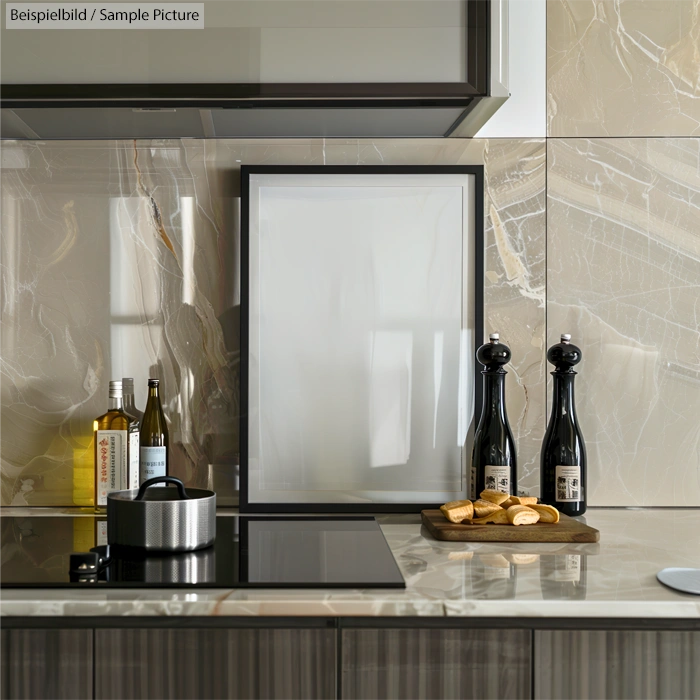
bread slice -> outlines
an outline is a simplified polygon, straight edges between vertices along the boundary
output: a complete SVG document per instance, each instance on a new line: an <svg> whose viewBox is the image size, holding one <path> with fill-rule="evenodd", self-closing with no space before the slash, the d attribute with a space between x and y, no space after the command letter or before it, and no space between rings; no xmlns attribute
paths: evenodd
<svg viewBox="0 0 700 700"><path fill-rule="evenodd" d="M526 505L530 506L537 503L537 497L529 496L511 496L506 500L500 506L507 509L513 505Z"/></svg>
<svg viewBox="0 0 700 700"><path fill-rule="evenodd" d="M521 505L513 505L505 511L508 521L515 526L533 524L539 521L540 515L538 512L527 506Z"/></svg>
<svg viewBox="0 0 700 700"><path fill-rule="evenodd" d="M540 514L540 522L547 523L557 523L560 519L559 511L553 506L541 504L536 504L534 505L528 506Z"/></svg>
<svg viewBox="0 0 700 700"><path fill-rule="evenodd" d="M447 520L454 523L460 523L464 520L473 518L474 510L472 502L468 500L461 500L449 502L439 508Z"/></svg>
<svg viewBox="0 0 700 700"><path fill-rule="evenodd" d="M488 523L503 524L507 524L509 522L506 511L499 507L496 511L483 517L474 519L468 521L468 524L484 524Z"/></svg>
<svg viewBox="0 0 700 700"><path fill-rule="evenodd" d="M531 496L511 496L510 500L512 501L511 505L524 505L529 506L533 505L537 503L537 497Z"/></svg>
<svg viewBox="0 0 700 700"><path fill-rule="evenodd" d="M492 502L481 499L477 499L473 504L474 510L474 515L478 518L486 516L500 509L502 507Z"/></svg>
<svg viewBox="0 0 700 700"><path fill-rule="evenodd" d="M500 505L504 502L509 499L510 495L499 491L490 489L486 489L479 494L481 499L492 502L498 505Z"/></svg>

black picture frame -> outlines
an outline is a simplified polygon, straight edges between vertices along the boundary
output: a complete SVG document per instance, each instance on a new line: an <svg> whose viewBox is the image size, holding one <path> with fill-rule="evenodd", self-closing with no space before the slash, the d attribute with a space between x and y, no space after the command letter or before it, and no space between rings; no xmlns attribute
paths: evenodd
<svg viewBox="0 0 700 700"><path fill-rule="evenodd" d="M415 174L426 175L462 174L475 176L474 207L475 215L473 243L474 263L474 299L475 347L484 343L484 165L418 165L374 166L242 165L241 170L241 187L240 224L241 237L240 276L241 283L240 344L240 415L239 420L240 484L239 509L241 513L319 513L342 514L391 513L418 513L422 510L440 507L437 503L384 504L320 503L269 503L249 501L248 460L249 331L250 193L250 177L257 174L316 175L378 174L389 175ZM475 363L474 387L475 391L473 426L479 423L482 399L482 387L477 363Z"/></svg>

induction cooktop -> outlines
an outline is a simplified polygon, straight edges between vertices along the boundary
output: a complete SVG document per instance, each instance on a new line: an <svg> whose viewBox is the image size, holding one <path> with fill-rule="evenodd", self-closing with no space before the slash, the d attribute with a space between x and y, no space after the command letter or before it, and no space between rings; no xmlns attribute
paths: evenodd
<svg viewBox="0 0 700 700"><path fill-rule="evenodd" d="M70 588L87 587L112 588L169 588L173 587L242 588L405 588L405 582L381 529L373 517L240 517L219 515L217 519L217 534L214 546L193 552L172 554L146 554L140 550L121 550L107 545L106 518L89 516L32 517L4 516L0 519L2 555L0 586L4 588ZM71 574L71 553L87 552L95 547L105 561L98 574L88 577Z"/></svg>

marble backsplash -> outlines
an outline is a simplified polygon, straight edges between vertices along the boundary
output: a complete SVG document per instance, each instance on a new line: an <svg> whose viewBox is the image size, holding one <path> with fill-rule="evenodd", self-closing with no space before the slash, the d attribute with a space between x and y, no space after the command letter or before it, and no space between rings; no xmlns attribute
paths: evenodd
<svg viewBox="0 0 700 700"><path fill-rule="evenodd" d="M172 470L189 484L214 487L224 502L230 502L235 493L238 444L238 193L240 164L485 164L486 331L498 330L513 349L512 370L508 376L509 414L519 447L520 488L536 491L538 455L545 419L545 144L543 140L439 140L317 141L160 140L131 142L6 142L2 152L2 355L1 359L2 505L90 505L93 455L89 447L92 419L106 409L108 379L135 376L137 405L145 405L145 378L155 375L163 379L164 406L171 419Z"/></svg>
<svg viewBox="0 0 700 700"><path fill-rule="evenodd" d="M598 505L700 505L700 183L700 138L630 139L552 139L548 140L547 267L547 315L550 344L560 329L570 331L585 349L576 396L589 459L589 502Z"/></svg>
<svg viewBox="0 0 700 700"><path fill-rule="evenodd" d="M556 341L559 331L570 331L585 349L578 384L578 403L589 456L589 503L604 506L666 505L700 506L700 332L698 310L700 295L700 104L700 0L548 0L547 5L547 68L548 124L547 163L547 307L548 344Z"/></svg>
<svg viewBox="0 0 700 700"><path fill-rule="evenodd" d="M700 136L700 0L547 0L547 55L548 137Z"/></svg>

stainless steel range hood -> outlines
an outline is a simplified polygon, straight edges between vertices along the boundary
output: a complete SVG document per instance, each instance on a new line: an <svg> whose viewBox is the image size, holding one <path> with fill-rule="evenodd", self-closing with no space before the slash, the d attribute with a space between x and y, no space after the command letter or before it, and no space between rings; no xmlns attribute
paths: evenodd
<svg viewBox="0 0 700 700"><path fill-rule="evenodd" d="M307 18L289 14L287 34L277 29L260 30L267 18L250 18L252 10L276 11L275 22L282 22L278 13L295 3L269 1L255 6L249 2L209 3L206 12L237 9L238 16L216 20L232 28L211 30L209 35L180 31L180 37L193 35L203 53L199 73L188 62L178 66L168 39L154 56L165 55L161 69L154 58L138 82L119 81L119 73L110 74L107 82L93 82L99 71L69 64L75 52L63 55L67 66L55 76L76 75L76 81L39 82L23 68L7 77L8 60L19 62L25 46L19 43L3 49L3 75L0 135L6 139L237 138L345 137L349 138L473 136L508 97L507 56L507 0L445 0L361 3L333 2L334 17L318 19L319 3L303 2L317 7ZM227 54L230 41L218 53L203 50L219 36L221 31L224 38L239 37L232 50L240 52L241 36L247 39L249 65L240 82L226 81L233 69L218 69L242 57ZM360 11L372 13L371 27L360 28L361 36L350 36L348 26L326 27L334 23L357 24ZM115 51L108 42L122 41L115 31L101 31L107 51ZM56 47L48 47L46 61L60 61ZM17 40L16 35L29 33L3 31L3 43ZM319 55L337 61L337 67L319 65ZM379 82L371 82L377 65L386 71ZM411 14L396 15L397 5L410 5ZM73 42L83 41L87 31L72 31ZM172 83L173 75L185 75L192 83ZM323 22L325 26L308 29L303 23ZM213 74L215 81L193 80ZM412 83L401 77L406 75L421 79ZM162 39L163 32L145 32L157 35L150 40ZM251 36L256 38L255 51L250 50ZM292 82L298 73L307 82ZM256 56L254 68L249 68L251 54ZM28 48L35 56L41 45ZM168 76L167 61L175 65ZM350 48L343 54L343 40Z"/></svg>

